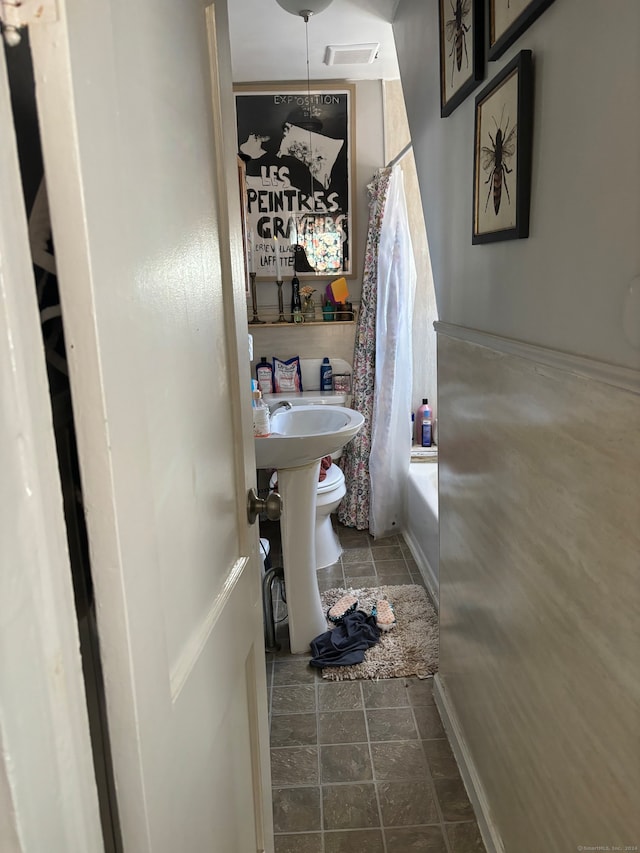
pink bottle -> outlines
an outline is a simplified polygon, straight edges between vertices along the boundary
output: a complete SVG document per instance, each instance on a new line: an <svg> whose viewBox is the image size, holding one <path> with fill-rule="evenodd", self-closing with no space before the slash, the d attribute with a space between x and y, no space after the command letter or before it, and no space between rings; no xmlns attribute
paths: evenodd
<svg viewBox="0 0 640 853"><path fill-rule="evenodd" d="M415 420L416 434L416 444L425 447L430 447L432 444L432 411L428 404L428 398L423 398L423 402L417 411Z"/></svg>

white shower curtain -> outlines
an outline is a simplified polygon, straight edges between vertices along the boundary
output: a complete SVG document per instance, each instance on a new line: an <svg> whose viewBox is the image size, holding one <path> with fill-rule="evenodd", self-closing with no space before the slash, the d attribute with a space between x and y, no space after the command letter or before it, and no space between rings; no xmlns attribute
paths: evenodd
<svg viewBox="0 0 640 853"><path fill-rule="evenodd" d="M369 458L370 490L369 531L376 539L401 531L406 485L411 449L412 361L412 323L416 278L416 272L409 230L402 170L397 164L392 170L382 222L379 247L377 287L375 386L373 409L371 449Z"/></svg>

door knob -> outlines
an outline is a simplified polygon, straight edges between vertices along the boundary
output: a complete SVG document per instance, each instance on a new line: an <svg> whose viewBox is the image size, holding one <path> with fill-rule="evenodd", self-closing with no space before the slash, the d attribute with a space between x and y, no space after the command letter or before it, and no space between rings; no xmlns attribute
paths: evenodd
<svg viewBox="0 0 640 853"><path fill-rule="evenodd" d="M254 489L252 487L247 494L247 514L249 523L254 524L258 515L262 513L266 513L268 519L274 521L280 518L282 510L282 499L279 493L275 492L271 492L265 499L259 498Z"/></svg>

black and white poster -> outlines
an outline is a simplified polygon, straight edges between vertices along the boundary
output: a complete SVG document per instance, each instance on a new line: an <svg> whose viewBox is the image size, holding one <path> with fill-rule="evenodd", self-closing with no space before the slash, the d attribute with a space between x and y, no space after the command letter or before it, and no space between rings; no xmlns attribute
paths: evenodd
<svg viewBox="0 0 640 853"><path fill-rule="evenodd" d="M329 277L352 274L352 239L351 166L354 145L353 132L354 86L322 84L284 84L270 84L269 88L241 86L235 87L239 155L245 161L246 173L245 198L248 267L261 279L288 279L296 272L299 277L323 275Z"/></svg>

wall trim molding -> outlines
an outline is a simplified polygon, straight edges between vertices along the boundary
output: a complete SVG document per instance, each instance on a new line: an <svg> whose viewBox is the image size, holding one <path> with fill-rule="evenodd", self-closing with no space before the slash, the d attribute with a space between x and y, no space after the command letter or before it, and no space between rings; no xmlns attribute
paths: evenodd
<svg viewBox="0 0 640 853"><path fill-rule="evenodd" d="M474 810L480 832L486 848L487 853L505 853L504 845L497 829L491 818L488 800L476 768L464 739L459 721L451 704L438 674L434 678L434 698L453 751L466 789Z"/></svg>
<svg viewBox="0 0 640 853"><path fill-rule="evenodd" d="M429 595L434 605L436 612L439 613L439 585L438 580L425 554L420 546L408 530L405 529L402 533L403 539L407 545L425 583Z"/></svg>
<svg viewBox="0 0 640 853"><path fill-rule="evenodd" d="M437 334L474 344L505 354L518 357L577 376L609 385L640 395L640 370L611 364L583 356L575 355L561 351L508 338L463 326L448 323L441 321L437 321L433 324Z"/></svg>

